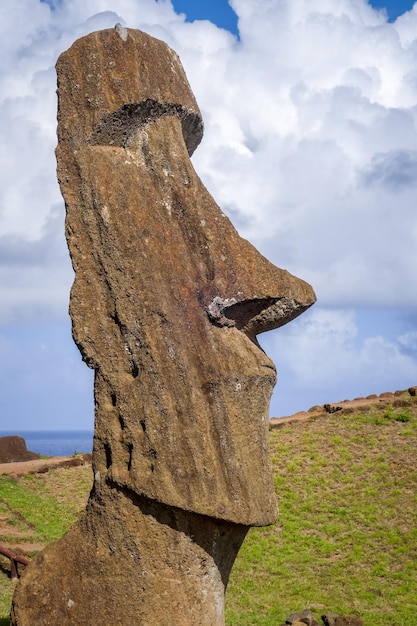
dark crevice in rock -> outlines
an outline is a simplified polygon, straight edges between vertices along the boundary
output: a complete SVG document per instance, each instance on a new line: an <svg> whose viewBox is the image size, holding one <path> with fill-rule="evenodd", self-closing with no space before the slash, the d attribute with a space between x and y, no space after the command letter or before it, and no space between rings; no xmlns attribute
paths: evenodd
<svg viewBox="0 0 417 626"><path fill-rule="evenodd" d="M105 455L106 461L106 468L108 469L111 467L112 463L112 456L111 449L108 443L107 442L104 446Z"/></svg>
<svg viewBox="0 0 417 626"><path fill-rule="evenodd" d="M149 457L155 460L157 460L157 452L154 448L150 448L148 452Z"/></svg>
<svg viewBox="0 0 417 626"><path fill-rule="evenodd" d="M133 444L130 443L128 446L128 450L129 456L127 466L128 471L130 471L132 466L132 458L133 448Z"/></svg>
<svg viewBox="0 0 417 626"><path fill-rule="evenodd" d="M140 371L138 365L131 359L130 361L131 373L133 377L133 378L137 378L139 374Z"/></svg>
<svg viewBox="0 0 417 626"><path fill-rule="evenodd" d="M120 332L121 338L124 344L125 350L129 357L129 366L130 372L133 378L137 378L140 372L140 368L136 362L127 338L129 332L125 325L121 321L116 310L111 316L111 317Z"/></svg>

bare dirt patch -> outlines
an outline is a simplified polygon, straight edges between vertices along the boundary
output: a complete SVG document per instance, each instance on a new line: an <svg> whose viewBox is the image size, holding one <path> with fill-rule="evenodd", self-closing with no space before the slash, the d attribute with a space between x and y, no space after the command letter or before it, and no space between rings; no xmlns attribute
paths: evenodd
<svg viewBox="0 0 417 626"><path fill-rule="evenodd" d="M65 503L70 514L73 510L74 517L85 506L88 490L87 486L91 471L91 455L86 454L73 457L58 457L0 464L0 474L5 478L15 480L22 484L32 488L36 485L40 492L45 494ZM49 542L46 537L39 536L33 524L11 506L7 500L1 497L0 491L0 544L16 554L30 557L44 548ZM4 556L0 556L0 569L10 574L10 560Z"/></svg>
<svg viewBox="0 0 417 626"><path fill-rule="evenodd" d="M320 405L311 407L308 411L302 411L289 416L270 419L270 427L275 428L283 426L290 423L301 422L331 413L340 412L346 414L352 413L356 411L366 411L371 409L380 410L384 410L387 406L400 407L412 406L414 403L413 399L416 387L413 387L408 390L401 390L393 392L385 392L379 395L373 394L366 397L355 398L352 400L344 400L336 403Z"/></svg>
<svg viewBox="0 0 417 626"><path fill-rule="evenodd" d="M0 474L6 474L13 478L15 478L29 474L45 473L54 468L61 467L71 467L80 466L85 464L91 462L91 455L87 454L82 455L63 457L52 457L45 459L37 459L28 461L4 463L0 464Z"/></svg>

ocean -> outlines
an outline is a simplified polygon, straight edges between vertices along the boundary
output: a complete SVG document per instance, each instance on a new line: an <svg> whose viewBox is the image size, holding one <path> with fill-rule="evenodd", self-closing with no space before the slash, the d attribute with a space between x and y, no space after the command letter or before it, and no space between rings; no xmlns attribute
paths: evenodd
<svg viewBox="0 0 417 626"><path fill-rule="evenodd" d="M0 437L14 435L18 435L24 438L26 442L27 449L36 453L47 456L70 456L76 453L87 453L92 451L93 439L93 431L4 431L0 431Z"/></svg>

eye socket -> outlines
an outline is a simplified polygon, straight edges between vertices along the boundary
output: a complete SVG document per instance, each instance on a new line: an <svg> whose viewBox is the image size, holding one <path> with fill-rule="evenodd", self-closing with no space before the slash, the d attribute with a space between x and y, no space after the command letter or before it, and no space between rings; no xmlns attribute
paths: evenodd
<svg viewBox="0 0 417 626"><path fill-rule="evenodd" d="M178 117L181 123L183 135L190 157L200 142L203 134L203 124L201 118L194 112L179 104L160 102L149 98L137 103L131 103L125 104L117 110L104 116L98 123L89 140L90 145L108 145L125 148L129 146L137 131L148 124L156 121L160 118L169 115Z"/></svg>

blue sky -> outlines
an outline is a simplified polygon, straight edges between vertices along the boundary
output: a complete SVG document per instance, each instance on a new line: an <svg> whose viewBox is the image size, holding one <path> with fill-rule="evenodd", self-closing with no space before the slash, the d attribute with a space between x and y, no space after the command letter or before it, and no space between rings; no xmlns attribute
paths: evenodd
<svg viewBox="0 0 417 626"><path fill-rule="evenodd" d="M370 4L376 8L381 8L386 9L388 16L390 21L394 21L396 18L412 8L413 2L405 0L393 0L389 1L379 0L373 0Z"/></svg>
<svg viewBox="0 0 417 626"><path fill-rule="evenodd" d="M173 4L177 12L183 13L187 16L187 20L191 22L197 20L209 20L221 27L226 29L235 34L238 34L237 19L237 15L226 0L211 0L207 1L191 0L174 0Z"/></svg>
<svg viewBox="0 0 417 626"><path fill-rule="evenodd" d="M3 0L0 6L0 284L0 364L1 430L93 428L92 372L83 364L71 337L67 307L73 275L64 237L64 209L55 174L56 82L54 65L59 54L81 35L122 22L163 39L179 53L204 116L205 138L193 157L194 165L210 192L241 233L276 264L309 281L318 293L318 303L307 313L286 327L259 337L264 348L277 365L278 383L271 402L271 416L285 415L317 405L417 384L417 218L415 210L417 179L417 11L412 2L368 3L364 0L270 0L260 3L251 0L211 1L99 0L21 1L17 12L15 0Z"/></svg>
<svg viewBox="0 0 417 626"><path fill-rule="evenodd" d="M237 17L227 0L173 0L173 4L177 12L184 13L187 17L187 21L202 20L209 20L233 33L238 34ZM370 4L375 8L386 10L389 20L394 21L398 16L411 9L413 5L413 1L405 0L397 1L373 0Z"/></svg>

